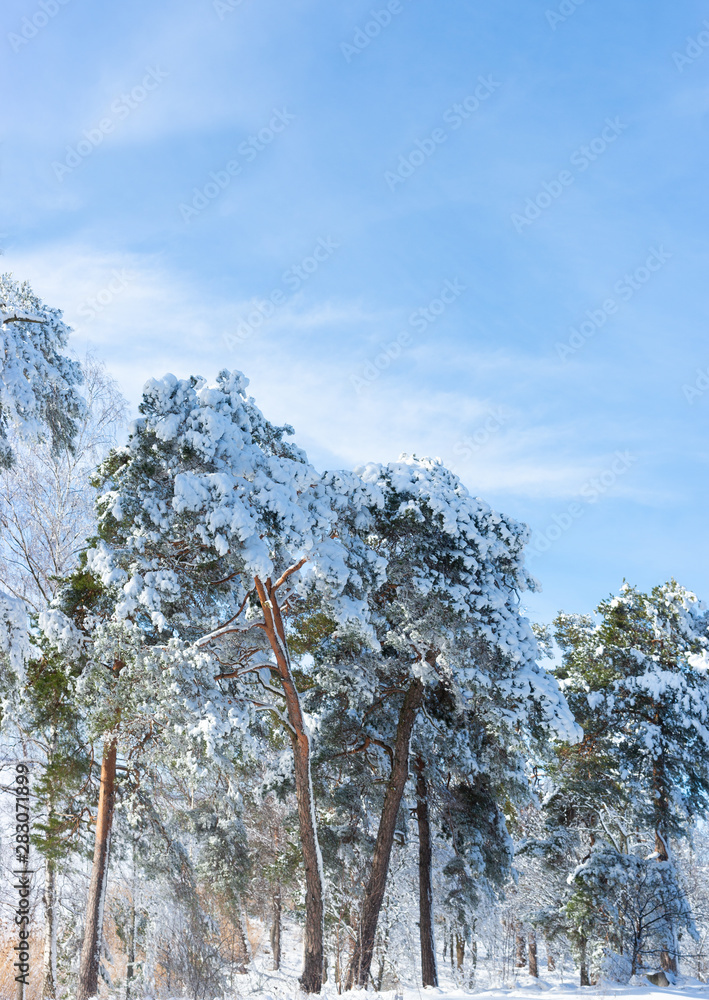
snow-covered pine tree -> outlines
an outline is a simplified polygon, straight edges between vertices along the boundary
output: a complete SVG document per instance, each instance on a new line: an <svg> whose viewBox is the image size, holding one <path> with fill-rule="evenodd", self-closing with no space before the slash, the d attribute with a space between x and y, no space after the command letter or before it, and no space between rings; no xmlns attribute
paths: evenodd
<svg viewBox="0 0 709 1000"><path fill-rule="evenodd" d="M11 427L22 440L43 440L47 435L56 449L70 445L77 431L77 420L83 411L83 402L76 388L82 381L80 364L65 354L70 329L61 320L62 312L48 306L35 296L27 282L19 284L7 273L0 276L0 335L3 347L0 369L0 465L9 469L13 462L13 451L8 439L8 432Z"/></svg>
<svg viewBox="0 0 709 1000"><path fill-rule="evenodd" d="M116 618L135 621L149 644L162 645L173 635L217 656L221 668L209 681L239 682L240 696L284 726L291 739L306 885L303 988L310 993L321 990L323 958L323 888L310 767L310 739L294 677L288 643L287 619L299 601L315 593L327 600L332 618L358 619L366 615L365 591L381 572L381 560L354 535L350 546L342 543L352 519L363 528L370 508L377 504L376 489L347 474L318 475L301 450L285 440L293 429L270 424L247 395L244 375L224 371L213 386L200 377L180 381L173 376L147 382L138 418L125 448L116 450L101 469L105 492L100 502L99 539L88 553L87 566L101 580L114 601Z"/></svg>
<svg viewBox="0 0 709 1000"><path fill-rule="evenodd" d="M619 877L625 871L629 880L662 885L650 895L664 904L664 919L653 913L653 934L663 969L676 973L679 956L677 929L689 920L672 861L671 840L684 835L692 818L705 815L709 804L709 617L696 596L672 581L645 594L625 584L618 595L601 602L597 610L598 619L562 614L556 619L556 637L564 656L557 674L585 735L584 743L565 752L563 797L569 801L573 811L586 811L588 827L601 842L576 870L575 881L580 894L577 913L584 911L583 898L603 885L609 886L608 913L619 905L609 880L593 874L609 867L608 850L620 855L611 868ZM644 844L636 831L650 830L651 845ZM639 870L648 859L656 864L656 873ZM635 953L649 948L635 942Z"/></svg>
<svg viewBox="0 0 709 1000"><path fill-rule="evenodd" d="M348 971L347 984L364 986L368 980L399 810L409 775L409 751L412 734L427 692L444 686L461 712L471 705L483 712L495 705L498 717L510 729L547 728L570 740L578 737L577 729L554 679L536 664L537 642L519 607L519 592L535 585L523 567L523 550L528 534L525 527L491 510L485 502L472 498L459 479L437 461L404 457L388 466L370 465L358 470L363 482L385 498L371 509L365 538L387 565L387 579L369 593L369 612L381 650L357 649L356 642L334 643L317 657L319 685L331 692L332 709L360 719L360 730L349 750L378 747L387 772L386 789L361 907L357 940Z"/></svg>

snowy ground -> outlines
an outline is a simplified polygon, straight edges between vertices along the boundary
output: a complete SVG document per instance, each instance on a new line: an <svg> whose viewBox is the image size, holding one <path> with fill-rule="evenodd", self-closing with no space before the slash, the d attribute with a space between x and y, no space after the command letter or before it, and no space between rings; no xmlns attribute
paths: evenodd
<svg viewBox="0 0 709 1000"><path fill-rule="evenodd" d="M384 1000L422 1000L426 998L440 997L446 1000L468 1000L472 996L494 1000L501 998L528 1000L539 1000L553 996L570 996L594 998L641 998L645 1000L668 1000L676 996L701 1000L709 997L709 985L692 979L682 979L680 984L663 989L639 982L626 986L615 983L603 983L590 987L580 987L571 981L552 983L541 979L533 984L528 980L523 980L511 987L487 989L465 989L449 982L438 988L402 988L377 994L372 991L352 991L342 995L350 1000L380 997ZM269 972L254 972L245 976L240 976L234 986L234 997L254 997L263 1000L300 1000L296 979L290 976ZM329 989L326 983L321 995L324 1000L334 1000L338 995L336 988Z"/></svg>
<svg viewBox="0 0 709 1000"><path fill-rule="evenodd" d="M468 1000L472 997L513 1000L549 1000L553 997L600 998L617 998L623 1000L667 1000L679 996L701 1000L709 1000L709 985L691 977L681 977L677 985L662 988L656 987L640 976L627 986L614 982L602 982L592 987L579 987L578 973L570 968L550 973L547 978L534 979L526 974L519 976L507 986L494 982L496 974L486 969L484 959L477 971L477 985L473 988L464 988L452 978L450 966L439 959L439 976L441 984L440 988L425 988L403 984L395 990L374 991L355 990L339 995L334 982L325 983L321 995L324 1000L335 1000L340 996L353 1000L373 1000L374 996L386 1000L421 1000L438 997L447 1000ZM256 955L249 973L234 977L232 994L235 999L252 997L256 1000L302 1000L303 996L298 987L297 977L300 971L300 955L289 951L284 957L283 968L278 972L270 971L270 956ZM411 980L418 972L412 965Z"/></svg>

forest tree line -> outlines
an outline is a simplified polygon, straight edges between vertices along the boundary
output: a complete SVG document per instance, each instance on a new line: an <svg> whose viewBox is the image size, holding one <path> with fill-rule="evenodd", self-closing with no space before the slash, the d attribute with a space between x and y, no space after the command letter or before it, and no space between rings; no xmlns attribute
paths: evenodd
<svg viewBox="0 0 709 1000"><path fill-rule="evenodd" d="M587 615L561 613L549 627L532 626L524 614L523 594L539 586L524 566L527 527L491 509L437 460L408 457L320 474L292 441L293 429L268 422L247 392L247 378L224 370L212 385L200 377L151 379L122 445L126 408L118 388L96 360L70 360L61 315L5 275L0 288L6 358L1 392L0 557L2 668L2 743L6 777L18 760L30 764L32 831L42 997L95 997L103 980L129 996L184 993L198 1000L227 992L252 961L249 916L268 926L271 963L278 969L286 934L302 934L304 992L384 985L410 975L414 942L422 985L437 985L441 955L470 983L479 957L508 942L513 965L538 975L542 947L548 969L572 956L583 983L660 968L672 979L682 958L701 952L703 877L691 855L692 835L709 802L709 618L699 599L672 580L645 594L627 584Z"/></svg>

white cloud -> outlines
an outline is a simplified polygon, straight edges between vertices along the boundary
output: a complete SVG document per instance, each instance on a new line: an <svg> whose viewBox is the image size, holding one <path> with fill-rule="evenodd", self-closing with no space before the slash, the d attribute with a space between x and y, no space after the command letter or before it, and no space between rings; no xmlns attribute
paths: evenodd
<svg viewBox="0 0 709 1000"><path fill-rule="evenodd" d="M364 311L358 303L317 302L298 295L281 307L272 321L233 350L224 341L253 302L213 300L183 276L169 273L157 255L97 252L88 247L58 244L23 254L10 252L4 262L20 278L28 278L43 299L64 309L66 320L74 327L73 348L81 355L87 348L103 358L135 408L145 379L170 371L179 376L202 374L212 378L221 367L241 368L250 378L256 400L271 420L294 424L298 437L318 464L340 464L350 467L366 460L389 460L404 452L441 457L475 493L543 498L574 497L582 485L608 465L609 455L577 447L578 428L519 406L513 409L466 391L432 391L428 388L431 362L428 349L411 355L358 393L350 377L359 371L362 343L383 318ZM462 370L500 370L506 375L529 371L529 360L474 350L455 359ZM306 338L303 331L320 330L339 338L355 322L364 330L354 348L337 340L330 351L322 337ZM620 482L617 490L632 497L633 483ZM554 368L543 358L537 364L547 377Z"/></svg>

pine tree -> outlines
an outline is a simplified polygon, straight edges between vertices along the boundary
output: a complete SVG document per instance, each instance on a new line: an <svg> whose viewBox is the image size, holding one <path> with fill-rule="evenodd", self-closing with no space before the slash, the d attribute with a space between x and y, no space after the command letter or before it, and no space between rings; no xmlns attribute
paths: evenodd
<svg viewBox="0 0 709 1000"><path fill-rule="evenodd" d="M318 992L323 978L323 887L311 776L311 740L302 711L288 640L288 619L298 602L315 593L328 598L334 618L355 618L363 611L366 580L379 574L379 561L365 544L343 545L348 523L372 500L372 491L348 474L318 475L302 452L286 440L293 428L270 425L245 393L247 381L240 373L222 372L213 387L198 377L180 382L172 376L147 383L138 421L125 448L116 451L101 468L104 492L100 504L99 539L88 554L88 565L113 595L116 619L132 618L141 628L148 644L163 645L171 634L212 654L222 667L207 681L241 681L240 688L253 707L270 713L291 737L301 838L307 888L302 985L307 992Z"/></svg>
<svg viewBox="0 0 709 1000"><path fill-rule="evenodd" d="M581 744L561 748L547 766L552 788L545 801L547 838L530 839L523 849L545 857L551 885L556 882L551 872L565 869L570 878L557 886L556 902L538 915L550 934L564 930L576 949L584 980L605 961L603 941L613 950L629 956L628 975L645 962L658 961L670 975L677 970L679 931L693 926L672 859L671 840L684 835L693 816L704 815L709 799L709 733L705 725L709 714L709 686L706 679L707 617L697 598L672 581L645 594L624 584L619 595L600 603L596 618L561 614L554 625L564 658L556 673L585 735Z"/></svg>
<svg viewBox="0 0 709 1000"><path fill-rule="evenodd" d="M329 694L331 712L347 711L350 719L360 719L347 750L351 753L378 752L386 784L361 907L357 940L348 971L347 984L364 986L369 978L379 912L383 901L399 811L409 777L409 746L428 690L448 690L460 713L470 704L483 713L490 710L507 730L558 729L569 738L575 738L575 725L553 679L536 663L537 647L531 628L520 612L518 592L533 584L523 567L523 549L528 529L496 513L481 501L473 499L459 480L438 462L404 457L388 466L368 466L359 471L365 484L381 494L384 500L373 509L365 537L386 565L386 580L370 592L370 616L380 649L357 648L356 636L342 634L316 655L318 685Z"/></svg>
<svg viewBox="0 0 709 1000"><path fill-rule="evenodd" d="M598 622L561 615L556 622L556 637L565 655L559 675L576 714L604 762L604 777L621 790L636 823L653 831L655 859L664 879L664 898L680 900L671 858L671 838L682 835L691 817L705 814L709 803L709 684L706 673L709 644L709 617L695 596L671 580L645 594L625 584L617 596L602 602L597 609ZM667 908L664 943L660 947L662 969L677 972L678 950L676 923L684 909L680 902ZM598 802L599 821L604 818Z"/></svg>

